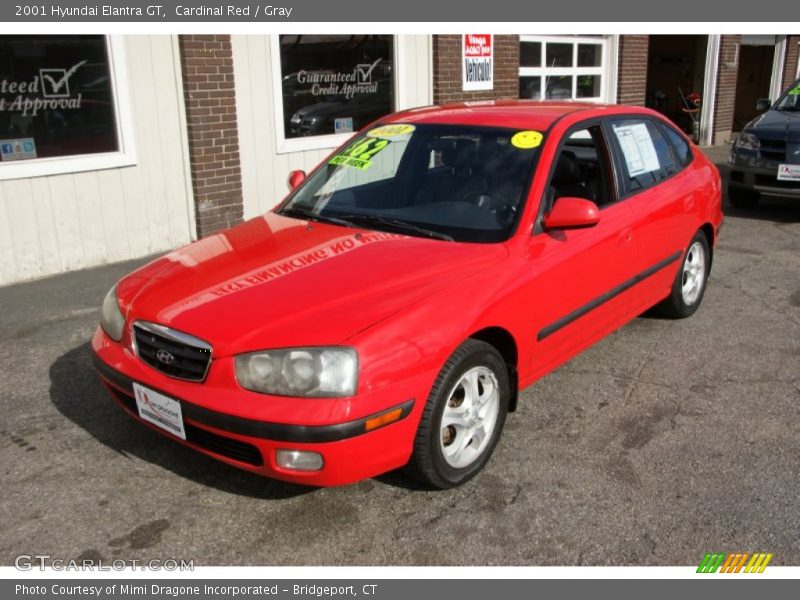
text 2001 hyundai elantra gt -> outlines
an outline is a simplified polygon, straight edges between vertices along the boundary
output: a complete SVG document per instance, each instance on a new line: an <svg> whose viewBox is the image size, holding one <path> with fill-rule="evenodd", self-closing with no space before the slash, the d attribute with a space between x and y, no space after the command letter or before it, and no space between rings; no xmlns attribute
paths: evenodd
<svg viewBox="0 0 800 600"><path fill-rule="evenodd" d="M402 467L432 487L449 488L468 480L487 463L520 390L655 304L674 318L690 316L701 303L722 218L719 172L686 138L655 112L630 107L548 103L500 102L419 109L391 115L356 135L308 175L291 173L291 193L275 210L159 258L120 280L104 300L102 322L93 339L97 368L119 405L145 425L229 464L280 479L316 485L343 484Z"/></svg>

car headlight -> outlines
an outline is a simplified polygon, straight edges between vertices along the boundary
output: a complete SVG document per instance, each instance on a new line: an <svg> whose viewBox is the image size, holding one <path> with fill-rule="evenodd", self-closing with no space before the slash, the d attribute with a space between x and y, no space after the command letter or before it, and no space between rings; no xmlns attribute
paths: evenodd
<svg viewBox="0 0 800 600"><path fill-rule="evenodd" d="M358 360L356 351L352 348L330 347L310 347L260 351L240 355L235 358L236 377L240 385L246 389L261 393L286 396L322 397L342 397L354 395L357 388Z"/></svg>
<svg viewBox="0 0 800 600"><path fill-rule="evenodd" d="M290 122L293 124L297 124L301 123L302 119L299 114L296 113L291 117Z"/></svg>
<svg viewBox="0 0 800 600"><path fill-rule="evenodd" d="M735 148L739 149L758 150L760 147L760 143L758 138L754 134L741 132L738 136L734 144Z"/></svg>
<svg viewBox="0 0 800 600"><path fill-rule="evenodd" d="M102 304L101 326L107 335L115 341L120 341L124 330L125 319L119 306L117 295L117 287L115 284L107 294Z"/></svg>

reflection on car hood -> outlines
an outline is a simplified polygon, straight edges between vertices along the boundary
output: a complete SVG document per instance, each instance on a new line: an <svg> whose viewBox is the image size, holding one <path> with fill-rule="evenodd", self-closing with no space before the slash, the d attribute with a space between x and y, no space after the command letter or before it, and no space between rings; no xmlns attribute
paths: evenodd
<svg viewBox="0 0 800 600"><path fill-rule="evenodd" d="M750 122L745 128L746 133L752 133L761 139L774 140L784 140L790 142L796 143L800 142L800 112L769 110Z"/></svg>
<svg viewBox="0 0 800 600"><path fill-rule="evenodd" d="M117 287L121 304L130 318L148 320L169 326L211 342L216 356L264 348L300 345L336 344L433 293L497 263L509 254L503 244L473 244L450 242L301 221L269 213L237 227L199 241L155 261L124 278Z"/></svg>

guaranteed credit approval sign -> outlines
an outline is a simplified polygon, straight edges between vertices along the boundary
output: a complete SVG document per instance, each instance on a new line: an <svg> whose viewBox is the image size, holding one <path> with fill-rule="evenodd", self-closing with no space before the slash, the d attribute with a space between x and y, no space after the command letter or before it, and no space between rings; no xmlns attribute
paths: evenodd
<svg viewBox="0 0 800 600"><path fill-rule="evenodd" d="M493 36L489 34L463 34L462 39L462 91L493 90Z"/></svg>

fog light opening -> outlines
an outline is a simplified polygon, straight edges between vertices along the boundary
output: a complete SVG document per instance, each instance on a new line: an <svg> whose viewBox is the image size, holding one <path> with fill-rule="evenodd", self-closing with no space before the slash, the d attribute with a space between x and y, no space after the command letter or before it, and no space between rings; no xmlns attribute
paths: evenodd
<svg viewBox="0 0 800 600"><path fill-rule="evenodd" d="M316 452L296 450L280 449L276 451L276 462L279 467L286 470L307 471L318 471L322 469L324 465L324 461L322 455Z"/></svg>

